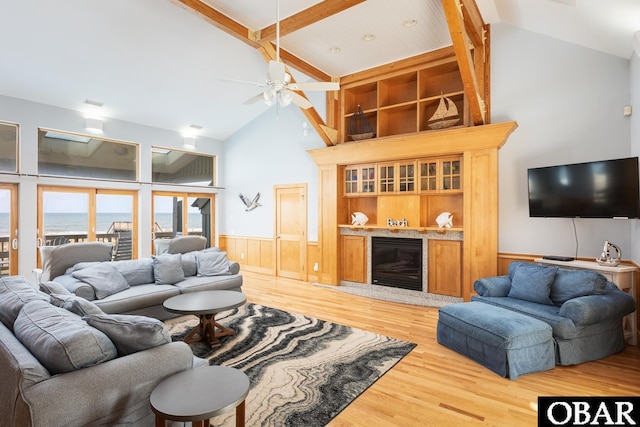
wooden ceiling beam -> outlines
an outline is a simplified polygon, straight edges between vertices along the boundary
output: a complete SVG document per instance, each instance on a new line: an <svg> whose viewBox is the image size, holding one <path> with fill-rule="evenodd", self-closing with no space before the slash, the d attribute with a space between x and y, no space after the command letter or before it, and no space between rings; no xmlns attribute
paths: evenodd
<svg viewBox="0 0 640 427"><path fill-rule="evenodd" d="M202 17L215 27L231 35L255 48L259 48L260 44L255 40L255 36L253 31L228 17L220 12L199 0L171 0L171 2L179 5L186 9L196 13Z"/></svg>
<svg viewBox="0 0 640 427"><path fill-rule="evenodd" d="M467 34L475 48L485 45L485 39L483 30L485 26L483 19L475 1L476 0L460 0L462 6L462 10L465 28Z"/></svg>
<svg viewBox="0 0 640 427"><path fill-rule="evenodd" d="M307 109L301 108L300 109L310 123L327 146L332 146L338 144L338 133L336 129L331 128L327 125L314 107L312 107ZM266 62L275 60L276 54L274 46L270 43L265 43L258 48L258 51ZM308 100L307 96L301 91L295 91L303 97ZM291 83L295 83L295 78L291 75Z"/></svg>
<svg viewBox="0 0 640 427"><path fill-rule="evenodd" d="M273 26L273 36L265 38L261 31L254 31L242 25L199 0L170 0L174 3L201 16L214 26L257 49L266 45L268 41L275 40L275 25L266 28L268 36ZM332 77L322 71L285 50L281 49L280 53L281 59L284 63L310 77L320 81L331 81ZM316 10L317 5L303 11L281 22L281 34L285 21L290 21L286 24L289 32L295 31L294 27L302 25L309 25L311 16L322 14L322 10ZM327 8L329 13L324 13L326 17L366 0L326 0L319 4ZM322 19L322 17L315 17L315 21Z"/></svg>
<svg viewBox="0 0 640 427"><path fill-rule="evenodd" d="M325 0L280 21L280 36L286 35L301 29L314 23L341 12L366 0ZM260 42L273 41L276 39L276 23L265 28L259 31Z"/></svg>
<svg viewBox="0 0 640 427"><path fill-rule="evenodd" d="M465 29L464 16L460 0L442 0L442 2L459 68L466 96L468 100L471 119L474 125L481 125L487 123L486 114L485 102L481 95L486 91L480 89L468 41L470 39ZM483 45L479 47L484 51ZM481 81L484 85L483 75Z"/></svg>

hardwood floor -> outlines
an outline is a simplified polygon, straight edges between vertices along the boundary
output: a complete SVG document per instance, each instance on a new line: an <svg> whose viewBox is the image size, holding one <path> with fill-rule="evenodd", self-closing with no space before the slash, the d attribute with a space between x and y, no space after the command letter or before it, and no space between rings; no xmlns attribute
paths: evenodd
<svg viewBox="0 0 640 427"><path fill-rule="evenodd" d="M537 426L537 396L640 396L640 350L635 346L629 346L622 352L601 360L574 366L557 366L554 370L524 375L513 381L500 377L482 366L438 344L436 338L437 309L386 302L352 295L294 280L243 272L244 282L243 291L251 302L371 331L416 343L416 348L336 417L329 426Z"/></svg>

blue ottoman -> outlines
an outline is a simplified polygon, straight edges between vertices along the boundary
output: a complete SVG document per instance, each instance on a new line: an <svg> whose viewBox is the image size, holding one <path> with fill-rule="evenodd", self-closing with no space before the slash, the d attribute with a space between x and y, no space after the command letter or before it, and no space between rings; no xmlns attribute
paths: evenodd
<svg viewBox="0 0 640 427"><path fill-rule="evenodd" d="M515 380L519 375L552 369L555 367L555 353L551 326L544 322L526 315L480 302L469 302L449 305L439 309L439 317L437 327L437 339L438 343L468 357L500 375Z"/></svg>

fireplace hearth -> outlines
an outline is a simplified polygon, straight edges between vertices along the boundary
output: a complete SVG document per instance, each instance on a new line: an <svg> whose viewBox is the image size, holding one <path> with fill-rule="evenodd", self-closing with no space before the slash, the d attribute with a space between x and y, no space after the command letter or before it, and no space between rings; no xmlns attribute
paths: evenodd
<svg viewBox="0 0 640 427"><path fill-rule="evenodd" d="M372 237L371 268L371 274L372 284L422 291L422 262L423 258L422 253L422 239L404 238Z"/></svg>

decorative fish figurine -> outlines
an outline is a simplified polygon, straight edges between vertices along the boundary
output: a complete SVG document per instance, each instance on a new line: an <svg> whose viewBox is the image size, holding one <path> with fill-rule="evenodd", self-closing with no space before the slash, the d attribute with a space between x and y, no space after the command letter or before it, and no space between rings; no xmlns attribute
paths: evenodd
<svg viewBox="0 0 640 427"><path fill-rule="evenodd" d="M436 223L438 224L439 228L449 228L453 227L453 222L452 224L453 216L450 212L441 212L436 219Z"/></svg>
<svg viewBox="0 0 640 427"><path fill-rule="evenodd" d="M351 215L352 219L352 225L359 225L363 226L367 223L369 219L364 213L360 212L355 212L355 213Z"/></svg>

